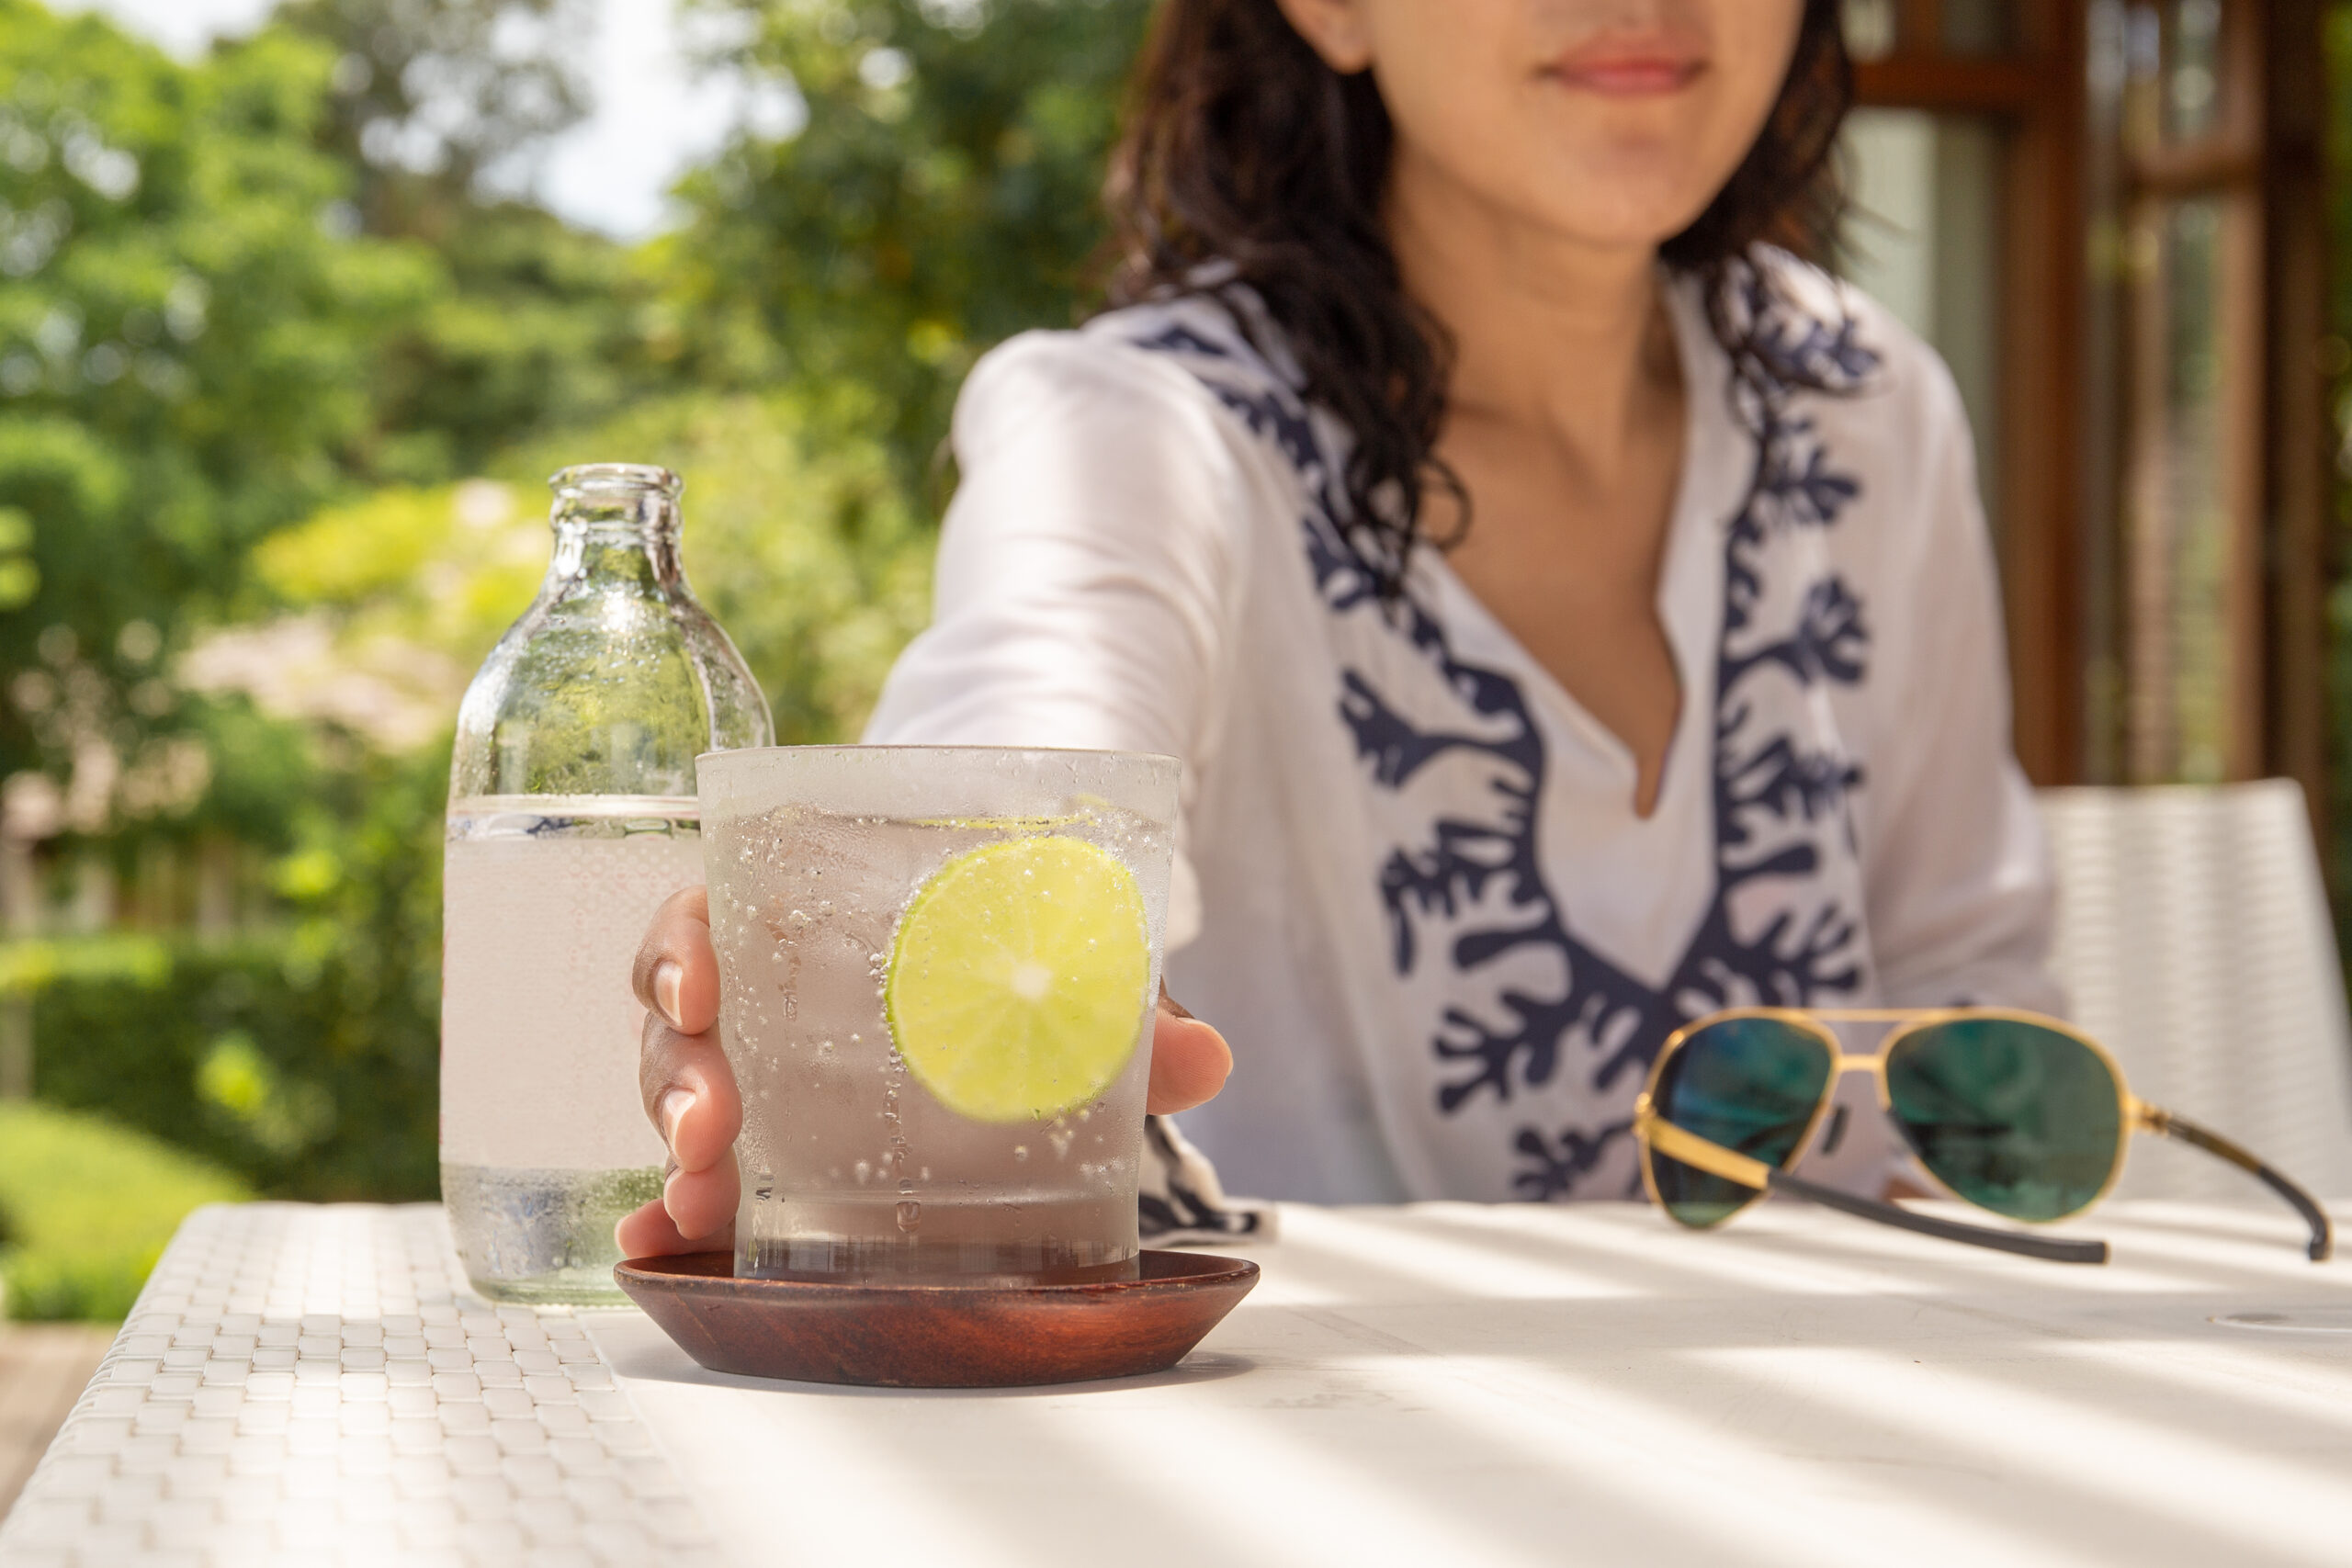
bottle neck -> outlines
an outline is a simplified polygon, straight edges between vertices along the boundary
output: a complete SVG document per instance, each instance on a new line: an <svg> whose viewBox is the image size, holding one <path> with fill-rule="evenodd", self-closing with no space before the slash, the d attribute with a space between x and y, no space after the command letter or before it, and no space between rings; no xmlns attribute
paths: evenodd
<svg viewBox="0 0 2352 1568"><path fill-rule="evenodd" d="M560 584L600 586L665 594L684 592L676 511L673 505L666 519L639 525L567 517L560 513L554 520L555 542L547 585L551 589Z"/></svg>
<svg viewBox="0 0 2352 1568"><path fill-rule="evenodd" d="M678 546L681 518L677 479L663 470L649 468L576 468L558 477L551 521L556 536L548 585L586 586L666 595L683 591Z"/></svg>

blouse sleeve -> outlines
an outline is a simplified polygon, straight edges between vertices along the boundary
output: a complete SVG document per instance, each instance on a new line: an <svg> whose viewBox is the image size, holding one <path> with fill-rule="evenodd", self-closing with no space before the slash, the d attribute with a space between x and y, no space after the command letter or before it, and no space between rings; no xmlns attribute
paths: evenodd
<svg viewBox="0 0 2352 1568"><path fill-rule="evenodd" d="M2030 790L2012 751L2007 661L1995 562L1980 501L1966 415L1947 371L1924 348L1918 445L1925 526L1894 570L1905 580L1886 603L1900 606L1901 621L1881 620L1882 647L1895 657L1873 674L1884 681L1886 726L1871 749L1863 828L1870 924L1884 1000L1893 1006L2000 1005L2059 1012L2066 1000L2046 968L2054 905L2051 861Z"/></svg>
<svg viewBox="0 0 2352 1568"><path fill-rule="evenodd" d="M1174 755L1184 761L1186 806L1217 730L1236 603L1234 528L1245 514L1247 481L1209 400L1179 372L1124 345L1067 333L1032 333L1009 342L977 365L958 399L952 437L961 479L944 521L937 559L933 624L910 645L892 671L865 733L869 742L1012 745L1133 750ZM1179 863L1170 905L1170 944L1180 945L1198 929L1198 897L1180 835Z"/></svg>

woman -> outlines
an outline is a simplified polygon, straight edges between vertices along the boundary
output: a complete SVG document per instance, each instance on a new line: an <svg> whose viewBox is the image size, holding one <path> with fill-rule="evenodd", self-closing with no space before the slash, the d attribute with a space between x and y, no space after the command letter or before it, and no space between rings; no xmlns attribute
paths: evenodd
<svg viewBox="0 0 2352 1568"><path fill-rule="evenodd" d="M975 367L955 420L962 482L943 530L936 621L894 671L868 739L1126 748L1185 759L1185 831L1170 985L1231 1036L1234 1086L1185 1123L1236 1188L1308 1201L1621 1197L1638 1190L1628 1121L1646 1065L1678 1022L1737 1002L2045 1005L2049 870L2007 736L1998 607L1962 411L1944 367L1886 313L1772 247L1833 218L1823 175L1848 91L1835 0L1167 0L1140 70L1136 112L1109 184L1122 256L1111 310L1080 332L1024 334ZM717 982L697 909L678 905L647 941L648 1102L676 1154L666 1201L625 1222L624 1246L651 1251L717 1233L733 1211L734 1090L708 1037ZM1155 1039L1154 1110L1206 1100L1227 1062L1215 1032L1164 1011ZM1807 1170L1874 1190L1892 1168L1874 1113Z"/></svg>

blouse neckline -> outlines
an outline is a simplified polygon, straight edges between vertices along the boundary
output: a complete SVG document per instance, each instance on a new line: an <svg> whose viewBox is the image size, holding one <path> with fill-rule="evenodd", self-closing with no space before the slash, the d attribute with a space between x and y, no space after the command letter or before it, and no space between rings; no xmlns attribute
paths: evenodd
<svg viewBox="0 0 2352 1568"><path fill-rule="evenodd" d="M1670 831L1690 790L1706 788L1711 768L1715 659L1721 630L1719 528L1737 506L1751 442L1731 419L1727 398L1728 362L1708 326L1699 280L1662 270L1665 301L1682 373L1685 394L1684 444L1654 607L1665 630L1678 678L1679 712L1661 770L1657 797L1646 818L1635 810L1639 764L1626 741L1596 717L1459 577L1442 553L1431 547L1419 552L1413 572L1424 578L1441 618L1468 640L1487 646L1524 671L1538 711L1575 737L1610 773L1624 831Z"/></svg>

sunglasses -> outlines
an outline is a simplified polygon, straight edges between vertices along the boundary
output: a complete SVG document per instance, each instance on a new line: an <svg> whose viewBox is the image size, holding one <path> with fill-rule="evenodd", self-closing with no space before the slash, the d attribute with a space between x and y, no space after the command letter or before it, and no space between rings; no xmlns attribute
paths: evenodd
<svg viewBox="0 0 2352 1568"><path fill-rule="evenodd" d="M1684 1026L1667 1040L1635 1103L1634 1124L1646 1190L1678 1222L1697 1229L1719 1224L1772 1190L1917 1233L2055 1261L2105 1264L2109 1251L2105 1241L2064 1239L1945 1220L1799 1179L1788 1169L1820 1128L1842 1074L1866 1070L1876 1079L1879 1101L1926 1172L1951 1196L2011 1220L2047 1224L2084 1212L2107 1194L2120 1174L2131 1133L2147 1131L2195 1145L2248 1171L2296 1209L2310 1228L2309 1258L2321 1262L2332 1253L2332 1223L2308 1192L2230 1141L2132 1096L2107 1050L2059 1021L2033 1013L1993 1009L1805 1010L1753 1007L1718 1012ZM1846 1054L1827 1025L1839 1021L1896 1024L1871 1055Z"/></svg>

